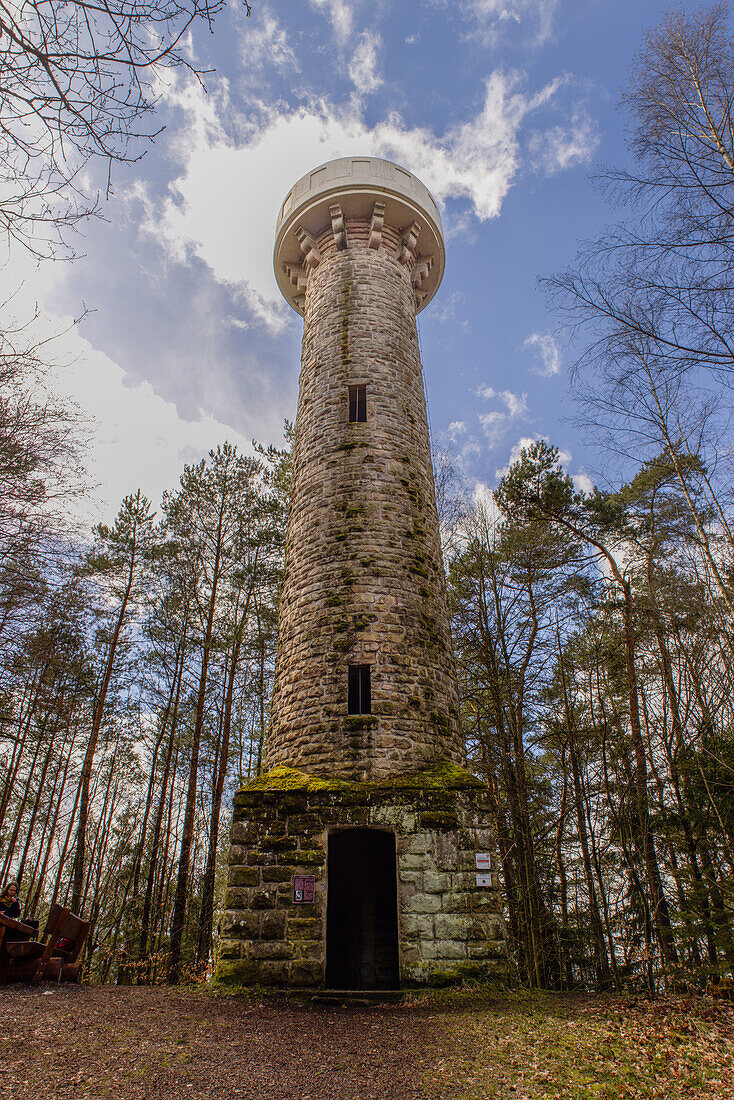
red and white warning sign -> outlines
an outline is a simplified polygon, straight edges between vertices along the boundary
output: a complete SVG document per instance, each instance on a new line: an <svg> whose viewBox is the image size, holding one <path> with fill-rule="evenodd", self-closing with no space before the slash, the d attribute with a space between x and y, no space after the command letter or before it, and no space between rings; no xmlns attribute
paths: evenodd
<svg viewBox="0 0 734 1100"><path fill-rule="evenodd" d="M491 853L476 853L475 857L476 859L476 869L479 871L488 871L492 869L492 857Z"/></svg>

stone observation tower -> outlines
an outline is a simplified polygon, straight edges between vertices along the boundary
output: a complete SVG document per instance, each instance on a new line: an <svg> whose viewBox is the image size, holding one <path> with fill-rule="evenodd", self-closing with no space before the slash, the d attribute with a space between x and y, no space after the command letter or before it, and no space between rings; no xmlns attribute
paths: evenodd
<svg viewBox="0 0 734 1100"><path fill-rule="evenodd" d="M304 317L301 376L267 772L235 795L229 882L218 971L220 981L361 989L505 974L505 945L488 801L481 782L464 769L416 317L437 292L446 263L440 215L433 197L414 175L383 159L356 156L329 162L299 179L284 201L277 223L274 263L280 289L291 306Z"/></svg>

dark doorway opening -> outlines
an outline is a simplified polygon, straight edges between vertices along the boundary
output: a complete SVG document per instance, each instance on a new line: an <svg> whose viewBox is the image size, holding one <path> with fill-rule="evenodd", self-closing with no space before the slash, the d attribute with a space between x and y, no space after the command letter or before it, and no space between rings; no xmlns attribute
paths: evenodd
<svg viewBox="0 0 734 1100"><path fill-rule="evenodd" d="M397 989L399 981L396 869L395 837L391 832L362 828L352 828L333 833L329 838L327 872L328 876L326 986L335 989Z"/></svg>

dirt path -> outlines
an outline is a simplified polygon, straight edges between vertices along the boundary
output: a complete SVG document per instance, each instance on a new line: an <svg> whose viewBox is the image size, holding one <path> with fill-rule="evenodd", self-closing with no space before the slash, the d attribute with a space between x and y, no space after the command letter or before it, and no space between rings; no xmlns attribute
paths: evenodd
<svg viewBox="0 0 734 1100"><path fill-rule="evenodd" d="M655 1001L579 995L455 994L426 1003L366 1007L316 1004L301 1007L278 1000L259 1001L198 991L116 987L50 986L0 988L0 1097L9 1100L175 1100L180 1097L202 1100L623 1100L734 1100L734 1007L699 998L660 998Z"/></svg>
<svg viewBox="0 0 734 1100"><path fill-rule="evenodd" d="M113 1097L117 1100L172 1100L179 1097L225 1100L416 1100L432 1095L420 1087L430 1053L431 1019L391 1008L290 1007L281 1003L260 1005L238 998L212 997L153 989L116 987L58 986L52 989L6 988L0 991L2 1015L0 1022L0 1096L22 1100Z"/></svg>

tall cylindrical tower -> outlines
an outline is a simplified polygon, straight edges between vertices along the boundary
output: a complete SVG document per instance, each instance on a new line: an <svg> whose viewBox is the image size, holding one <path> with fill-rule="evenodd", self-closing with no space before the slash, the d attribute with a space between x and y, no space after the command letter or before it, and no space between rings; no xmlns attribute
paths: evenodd
<svg viewBox="0 0 734 1100"><path fill-rule="evenodd" d="M382 159L361 157L335 160L308 174L293 187L279 214L275 250L275 271L285 298L305 319L284 586L281 600L275 690L266 771L247 782L234 796L229 877L217 973L221 981L295 987L322 986L348 990L505 977L507 966L489 793L463 761L416 317L438 289L445 263L439 212L429 192L412 174Z"/></svg>
<svg viewBox="0 0 734 1100"><path fill-rule="evenodd" d="M457 705L422 373L415 316L436 293L445 267L440 215L431 194L412 174L385 160L363 157L334 160L303 177L288 194L278 218L274 259L276 275L285 298L305 318L291 500L268 766L288 765L312 774L367 779L401 774L442 760L461 760Z"/></svg>

